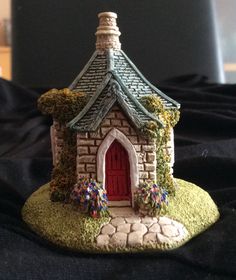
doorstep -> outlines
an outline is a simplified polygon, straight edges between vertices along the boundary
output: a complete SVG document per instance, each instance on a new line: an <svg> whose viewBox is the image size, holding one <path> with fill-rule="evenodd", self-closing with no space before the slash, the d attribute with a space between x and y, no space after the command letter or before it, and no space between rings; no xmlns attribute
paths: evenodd
<svg viewBox="0 0 236 280"><path fill-rule="evenodd" d="M108 203L108 207L120 207L131 206L131 204L130 200L123 200L119 201L109 201Z"/></svg>
<svg viewBox="0 0 236 280"><path fill-rule="evenodd" d="M133 208L131 207L109 207L109 213L112 218L121 217L125 217L138 216L135 213Z"/></svg>

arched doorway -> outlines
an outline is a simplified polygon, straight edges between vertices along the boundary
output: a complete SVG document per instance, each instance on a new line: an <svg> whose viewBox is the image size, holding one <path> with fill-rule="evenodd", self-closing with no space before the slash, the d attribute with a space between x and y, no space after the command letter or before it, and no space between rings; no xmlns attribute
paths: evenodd
<svg viewBox="0 0 236 280"><path fill-rule="evenodd" d="M131 199L131 193L130 172L130 168L129 157L127 152L125 148L116 140L114 140L107 151L105 159L105 176L106 180L105 184L109 201L117 201L126 200L126 201Z"/></svg>
<svg viewBox="0 0 236 280"><path fill-rule="evenodd" d="M97 161L97 178L98 182L102 182L103 183L105 188L106 188L106 169L105 171L106 154L107 152L114 140L118 141L125 149L128 154L130 169L131 197L131 205L134 205L134 193L139 183L138 161L138 157L136 151L134 147L128 138L119 130L115 128L113 128L106 136L105 138L102 142L98 149L96 163ZM117 206L121 206L120 205L124 206L124 201L119 201L119 204L116 203Z"/></svg>

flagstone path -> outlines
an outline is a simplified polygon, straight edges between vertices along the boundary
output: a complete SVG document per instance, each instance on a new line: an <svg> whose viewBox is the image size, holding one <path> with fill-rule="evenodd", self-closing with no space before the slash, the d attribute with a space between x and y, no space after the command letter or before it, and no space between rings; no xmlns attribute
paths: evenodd
<svg viewBox="0 0 236 280"><path fill-rule="evenodd" d="M140 217L136 215L131 207L115 207L109 209L111 218L109 222L102 227L100 232L96 240L98 246L102 247L106 246L129 247L133 247L143 245L167 244L172 244L177 242L181 242L188 235L188 231L182 224L167 217L160 217L158 218L146 216L147 217Z"/></svg>

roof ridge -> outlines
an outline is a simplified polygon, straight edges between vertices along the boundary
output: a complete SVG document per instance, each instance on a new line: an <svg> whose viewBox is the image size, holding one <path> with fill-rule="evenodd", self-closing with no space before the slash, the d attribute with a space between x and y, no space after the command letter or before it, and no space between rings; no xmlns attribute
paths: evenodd
<svg viewBox="0 0 236 280"><path fill-rule="evenodd" d="M115 70L114 69L114 53L113 49L109 49L106 51L107 65L107 72Z"/></svg>

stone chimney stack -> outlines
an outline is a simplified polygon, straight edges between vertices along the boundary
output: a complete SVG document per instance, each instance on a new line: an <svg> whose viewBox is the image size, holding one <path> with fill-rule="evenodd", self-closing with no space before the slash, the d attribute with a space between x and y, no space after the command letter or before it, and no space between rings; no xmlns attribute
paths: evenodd
<svg viewBox="0 0 236 280"><path fill-rule="evenodd" d="M120 50L121 48L121 44L119 40L120 32L118 27L117 26L116 22L117 14L112 12L103 12L98 14L99 21L99 25L95 34L97 38L96 43L96 49L102 51L109 49Z"/></svg>

